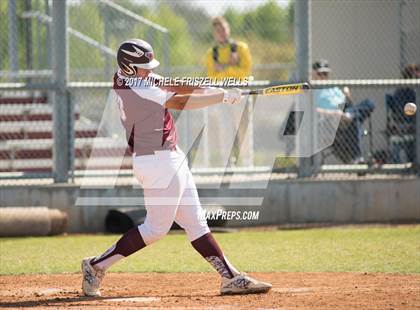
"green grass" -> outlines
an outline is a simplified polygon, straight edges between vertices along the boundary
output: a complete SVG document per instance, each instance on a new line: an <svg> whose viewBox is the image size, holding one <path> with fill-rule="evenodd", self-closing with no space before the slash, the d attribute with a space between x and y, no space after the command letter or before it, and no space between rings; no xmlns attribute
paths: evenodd
<svg viewBox="0 0 420 310"><path fill-rule="evenodd" d="M227 234L215 234L230 261L242 271L257 271L261 272L282 271L304 271L308 272L327 271L377 272L420 273L420 226L335 228L285 231L243 232ZM86 256L100 254L120 237L116 235L72 235L56 237L7 238L0 239L0 274L49 273L75 272L79 271L80 260ZM158 242L138 252L110 268L115 272L203 272L212 270L208 264L193 250L184 234L170 234Z"/></svg>

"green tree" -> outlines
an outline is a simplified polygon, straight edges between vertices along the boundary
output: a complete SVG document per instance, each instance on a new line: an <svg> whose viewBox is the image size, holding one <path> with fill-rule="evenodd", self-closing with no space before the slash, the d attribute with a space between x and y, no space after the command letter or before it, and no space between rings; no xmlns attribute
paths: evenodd
<svg viewBox="0 0 420 310"><path fill-rule="evenodd" d="M4 30L0 32L0 70L5 70L9 69L9 65L8 44L8 2L6 1L0 1L0 24L2 30Z"/></svg>
<svg viewBox="0 0 420 310"><path fill-rule="evenodd" d="M228 22L230 24L231 32L233 36L238 35L242 33L244 29L244 23L245 15L230 7L225 11L224 16L225 18Z"/></svg>
<svg viewBox="0 0 420 310"><path fill-rule="evenodd" d="M285 9L283 9L273 1L270 1L265 4L261 6L257 7L255 11L251 13L251 20L255 28L255 32L263 38L276 42L284 42L287 37L287 13Z"/></svg>
<svg viewBox="0 0 420 310"><path fill-rule="evenodd" d="M175 14L184 18L188 25L188 30L191 35L191 38L195 41L207 42L211 41L212 37L211 30L211 18L206 11L189 0L179 0L175 2L167 2Z"/></svg>
<svg viewBox="0 0 420 310"><path fill-rule="evenodd" d="M104 30L103 20L96 2L86 1L82 1L80 4L70 5L68 9L69 22L69 26L78 31L103 44ZM86 72L82 79L95 79L95 76L89 76L88 72L95 72L95 70L100 70L104 68L104 54L84 41L70 34L69 36L70 62L71 71L73 70L84 69ZM78 76L73 76L73 78L79 79Z"/></svg>
<svg viewBox="0 0 420 310"><path fill-rule="evenodd" d="M152 20L169 29L169 37L170 57L171 65L190 64L194 64L196 59L197 58L191 57L195 48L190 34L188 30L188 24L183 17L174 13L170 6L164 3L160 3L156 13L148 17Z"/></svg>

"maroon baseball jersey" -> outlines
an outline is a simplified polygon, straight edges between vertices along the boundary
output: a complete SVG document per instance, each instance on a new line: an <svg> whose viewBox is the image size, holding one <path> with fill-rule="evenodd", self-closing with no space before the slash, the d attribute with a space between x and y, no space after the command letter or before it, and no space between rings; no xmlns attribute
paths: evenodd
<svg viewBox="0 0 420 310"><path fill-rule="evenodd" d="M121 114L120 117L123 125L126 131L126 137L131 151L137 155L152 155L155 151L168 150L175 150L177 142L177 134L173 118L169 111L165 108L165 104L175 93L160 88L150 80L135 81L135 83L128 83L128 78L124 76L118 71L114 76L114 83L113 87L117 94L117 99ZM149 77L157 79L161 77L157 75L153 74Z"/></svg>

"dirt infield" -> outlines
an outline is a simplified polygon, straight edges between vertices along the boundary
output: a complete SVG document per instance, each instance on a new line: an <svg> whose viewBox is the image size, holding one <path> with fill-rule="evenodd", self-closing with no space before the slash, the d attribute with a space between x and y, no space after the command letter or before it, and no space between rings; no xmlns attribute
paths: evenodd
<svg viewBox="0 0 420 310"><path fill-rule="evenodd" d="M181 273L165 274L153 273L123 274L111 273L105 278L102 291L103 298L93 298L81 297L81 274L0 276L0 307L19 308L33 307L40 308L49 308L72 307L72 309L118 309L126 309L140 307L151 309L169 308L174 309L305 309L315 308L322 309L411 309L420 308L420 275L381 274L363 273L268 273L252 274L263 280L273 282L273 288L268 294L239 296L220 296L218 291L219 279L215 273Z"/></svg>

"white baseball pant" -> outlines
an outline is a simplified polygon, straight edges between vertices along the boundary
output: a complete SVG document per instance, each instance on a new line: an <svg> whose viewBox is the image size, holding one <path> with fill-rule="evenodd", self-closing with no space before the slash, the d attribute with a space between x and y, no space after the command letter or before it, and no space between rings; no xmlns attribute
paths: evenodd
<svg viewBox="0 0 420 310"><path fill-rule="evenodd" d="M133 170L135 176L142 186L144 190L145 207L147 212L145 222L138 227L144 242L148 245L158 240L167 234L174 221L185 230L190 242L196 239L211 231L208 227L193 178L188 166L186 155L178 148L174 151L156 151L154 155L133 156Z"/></svg>

